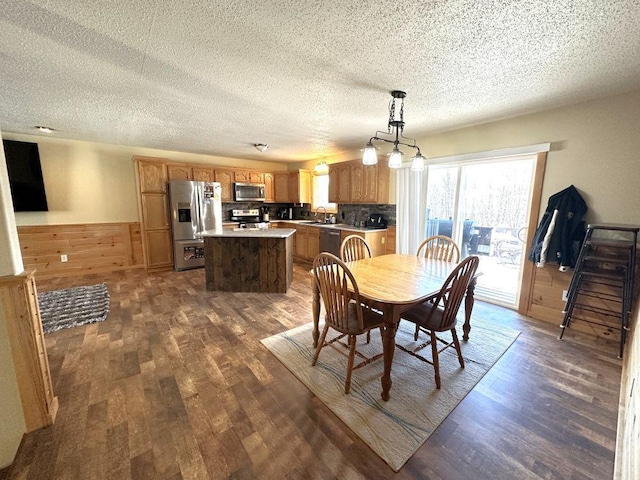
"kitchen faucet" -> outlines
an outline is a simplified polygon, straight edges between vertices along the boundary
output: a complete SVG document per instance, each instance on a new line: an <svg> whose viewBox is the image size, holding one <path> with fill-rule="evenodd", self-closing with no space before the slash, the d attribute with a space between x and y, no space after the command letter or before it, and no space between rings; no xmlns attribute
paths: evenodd
<svg viewBox="0 0 640 480"><path fill-rule="evenodd" d="M323 209L324 213L324 216L323 223L327 223L327 212L325 207L321 206L320 206L316 208L316 209L314 217L317 217L319 209Z"/></svg>

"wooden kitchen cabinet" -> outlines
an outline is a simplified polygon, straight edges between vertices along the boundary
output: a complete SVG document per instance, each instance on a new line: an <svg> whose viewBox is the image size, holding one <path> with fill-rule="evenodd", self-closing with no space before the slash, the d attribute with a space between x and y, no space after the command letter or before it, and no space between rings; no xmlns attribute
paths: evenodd
<svg viewBox="0 0 640 480"><path fill-rule="evenodd" d="M265 197L265 203L271 203L275 202L275 191L274 178L274 174L270 173L264 173Z"/></svg>
<svg viewBox="0 0 640 480"><path fill-rule="evenodd" d="M192 176L193 180L198 181L213 182L215 178L213 169L205 167L199 167L193 166L192 171L193 175Z"/></svg>
<svg viewBox="0 0 640 480"><path fill-rule="evenodd" d="M168 181L178 180L193 180L192 168L188 165L168 164L167 167Z"/></svg>
<svg viewBox="0 0 640 480"><path fill-rule="evenodd" d="M253 171L247 170L235 170L234 173L235 182L242 183L253 183L260 184L264 183L264 174L260 172Z"/></svg>
<svg viewBox="0 0 640 480"><path fill-rule="evenodd" d="M296 228L295 240L294 255L297 259L311 262L319 254L319 243L320 227L296 225L288 225L288 228Z"/></svg>
<svg viewBox="0 0 640 480"><path fill-rule="evenodd" d="M360 159L352 161L329 165L329 201L334 203L351 204L371 203L380 204L388 204L389 186L389 167L380 163L370 166L363 165Z"/></svg>
<svg viewBox="0 0 640 480"><path fill-rule="evenodd" d="M148 270L161 269L168 267L173 267L173 253L171 233L169 229L160 229L152 231L146 231L144 235L144 240L147 246L145 262Z"/></svg>
<svg viewBox="0 0 640 480"><path fill-rule="evenodd" d="M154 192L167 192L167 167L164 159L141 159L139 156L136 161L138 167L139 189L141 193Z"/></svg>
<svg viewBox="0 0 640 480"><path fill-rule="evenodd" d="M173 253L170 227L169 200L167 190L168 172L167 165L164 159L150 159L146 157L134 157L140 194L139 201L141 221L140 220L143 251L145 266L148 270L172 268L173 264Z"/></svg>
<svg viewBox="0 0 640 480"><path fill-rule="evenodd" d="M338 164L329 165L329 170L328 201L334 203L339 203L338 184L339 173Z"/></svg>
<svg viewBox="0 0 640 480"><path fill-rule="evenodd" d="M372 252L372 256L376 256L385 255L387 246L386 244L387 234L386 230L370 230L366 231L342 229L341 234L341 243L348 235L357 235L365 239L365 240L369 245Z"/></svg>
<svg viewBox="0 0 640 480"><path fill-rule="evenodd" d="M311 203L311 172L307 170L299 170L295 172L290 172L289 177L289 186L288 190L289 196L289 202L294 203Z"/></svg>
<svg viewBox="0 0 640 480"><path fill-rule="evenodd" d="M276 203L289 203L289 173L275 173L274 176L274 198Z"/></svg>
<svg viewBox="0 0 640 480"><path fill-rule="evenodd" d="M274 173L274 198L276 203L311 203L311 172L307 170L300 170L292 172Z"/></svg>
<svg viewBox="0 0 640 480"><path fill-rule="evenodd" d="M157 193L144 193L141 198L142 212L142 221L143 249L145 257L145 265L147 269L155 269L173 266L172 247L172 242L169 222L170 216L168 195Z"/></svg>
<svg viewBox="0 0 640 480"><path fill-rule="evenodd" d="M329 201L333 203L350 203L351 199L351 169L350 162L334 164L329 166Z"/></svg>
<svg viewBox="0 0 640 480"><path fill-rule="evenodd" d="M313 261L320 251L319 244L320 227L308 227L307 232L307 246L306 255L308 260Z"/></svg>
<svg viewBox="0 0 640 480"><path fill-rule="evenodd" d="M249 183L253 183L262 184L265 182L264 175L263 173L253 171L249 171Z"/></svg>
<svg viewBox="0 0 640 480"><path fill-rule="evenodd" d="M234 202L234 192L233 185L235 176L234 175L234 171L230 169L215 169L215 181L221 183L221 198L222 202Z"/></svg>
<svg viewBox="0 0 640 480"><path fill-rule="evenodd" d="M350 163L350 180L349 184L350 190L349 200L353 203L363 203L364 196L363 193L363 177L364 165L359 161Z"/></svg>
<svg viewBox="0 0 640 480"><path fill-rule="evenodd" d="M307 227L301 226L296 226L295 229L296 229L295 238L296 238L294 250L294 256L300 259L307 259L307 244L308 240Z"/></svg>

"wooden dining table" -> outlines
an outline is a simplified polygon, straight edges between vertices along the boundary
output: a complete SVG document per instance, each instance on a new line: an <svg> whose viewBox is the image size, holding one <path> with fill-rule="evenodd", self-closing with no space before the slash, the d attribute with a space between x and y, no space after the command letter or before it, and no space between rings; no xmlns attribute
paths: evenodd
<svg viewBox="0 0 640 480"><path fill-rule="evenodd" d="M390 254L346 263L353 275L358 287L361 301L384 312L383 344L384 372L381 379L382 389L381 398L386 401L390 398L389 392L392 386L391 371L395 348L395 334L403 312L423 302L430 300L438 294L447 278L457 264L405 254ZM468 341L471 328L470 322L474 301L474 291L477 278L481 273L476 273L468 287L465 300L463 332L463 340ZM320 293L315 281L313 281L313 344L316 348L319 337Z"/></svg>

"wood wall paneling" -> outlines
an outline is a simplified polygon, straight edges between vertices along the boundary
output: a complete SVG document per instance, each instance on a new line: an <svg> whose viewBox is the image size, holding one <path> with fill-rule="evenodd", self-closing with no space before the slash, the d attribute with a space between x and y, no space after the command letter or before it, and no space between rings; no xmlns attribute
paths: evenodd
<svg viewBox="0 0 640 480"><path fill-rule="evenodd" d="M87 224L24 226L17 227L22 256L25 269L35 269L37 278L78 275L94 272L104 272L144 266L141 231L139 223L110 223L106 224ZM61 262L62 254L67 255L68 262Z"/></svg>
<svg viewBox="0 0 640 480"><path fill-rule="evenodd" d="M630 331L625 348L622 370L619 407L614 476L616 480L636 479L640 478L640 452L638 448L638 441L640 437L640 422L638 418L640 411L640 336L637 329L640 324L640 298L638 294L638 289L640 278L636 277L635 307L630 322Z"/></svg>
<svg viewBox="0 0 640 480"><path fill-rule="evenodd" d="M33 269L20 275L0 277L0 299L6 321L7 332L19 389L27 433L53 424L58 408L58 401L53 392L51 377L37 298L37 292Z"/></svg>

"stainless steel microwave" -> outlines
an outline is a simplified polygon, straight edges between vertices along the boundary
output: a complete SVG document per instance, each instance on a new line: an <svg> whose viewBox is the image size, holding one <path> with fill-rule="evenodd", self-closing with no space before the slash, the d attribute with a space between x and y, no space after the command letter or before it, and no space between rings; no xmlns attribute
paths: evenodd
<svg viewBox="0 0 640 480"><path fill-rule="evenodd" d="M234 197L235 201L265 201L265 184L234 183Z"/></svg>

